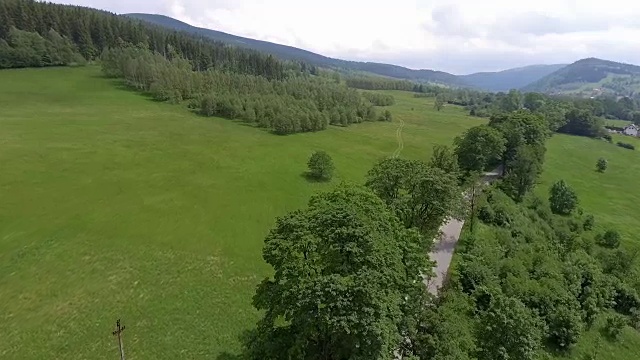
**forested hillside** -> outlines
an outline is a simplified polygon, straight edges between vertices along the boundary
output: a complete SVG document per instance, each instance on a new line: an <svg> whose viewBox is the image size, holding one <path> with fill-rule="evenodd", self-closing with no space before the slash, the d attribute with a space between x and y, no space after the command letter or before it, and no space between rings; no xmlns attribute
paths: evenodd
<svg viewBox="0 0 640 360"><path fill-rule="evenodd" d="M193 68L199 70L213 68L247 74L258 75L274 79L285 78L287 69L300 69L300 64L284 63L269 55L250 50L231 47L206 39L199 39L185 34L146 24L102 11L87 8L46 3L29 0L8 0L0 2L0 38L11 44L16 44L11 32L13 28L47 37L51 30L75 44L77 52L87 60L97 59L106 47L119 47L124 43L142 45L155 52L165 55L171 51L190 60ZM24 62L4 63L8 67L20 67L25 66ZM3 42L0 46L6 47Z"/></svg>
<svg viewBox="0 0 640 360"><path fill-rule="evenodd" d="M482 72L458 76L468 84L477 88L489 91L508 91L512 89L519 89L548 75L567 65L558 63L557 65L534 65L495 72Z"/></svg>
<svg viewBox="0 0 640 360"><path fill-rule="evenodd" d="M584 97L596 97L604 95L637 97L640 92L640 66L633 65L593 58L589 58L580 60L561 69L523 88L526 91L536 91L554 94L561 94L576 95Z"/></svg>
<svg viewBox="0 0 640 360"><path fill-rule="evenodd" d="M195 27L167 16L135 13L125 15L171 29L178 30L231 44L236 46L258 50L288 60L301 60L316 66L361 72L366 72L378 75L411 80L421 82L432 82L436 83L463 86L468 85L456 76L445 72L423 69L418 70L410 69L400 66L380 63L349 61L331 58L305 50L289 46L237 36L218 31Z"/></svg>
<svg viewBox="0 0 640 360"><path fill-rule="evenodd" d="M365 97L341 84L340 77L322 76L316 67L303 62L283 61L254 50L232 47L213 40L166 29L109 13L80 7L57 5L24 0L12 0L0 3L1 35L0 43L1 67L19 67L65 65L101 58L105 75L124 79L133 88L149 93L158 100L177 103L187 100L191 100L191 107L203 115L238 119L273 131L278 134L323 130L330 124L345 126L362 121L391 120L391 114L387 111L379 115L373 105L392 104L392 99L369 95Z"/></svg>

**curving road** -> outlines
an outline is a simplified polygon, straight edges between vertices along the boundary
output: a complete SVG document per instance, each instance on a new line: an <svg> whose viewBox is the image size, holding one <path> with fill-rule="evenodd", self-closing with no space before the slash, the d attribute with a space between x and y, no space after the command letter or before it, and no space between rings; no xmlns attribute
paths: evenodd
<svg viewBox="0 0 640 360"><path fill-rule="evenodd" d="M447 219L443 225L439 229L440 236L434 240L434 246L432 250L429 254L429 258L437 263L433 269L435 276L431 278L425 277L423 281L427 287L428 291L434 295L438 295L438 291L442 286L445 281L448 272L455 248L459 239L464 224L464 220L452 219ZM499 178L502 169L498 168L491 172L486 172L482 180L483 184L489 184Z"/></svg>

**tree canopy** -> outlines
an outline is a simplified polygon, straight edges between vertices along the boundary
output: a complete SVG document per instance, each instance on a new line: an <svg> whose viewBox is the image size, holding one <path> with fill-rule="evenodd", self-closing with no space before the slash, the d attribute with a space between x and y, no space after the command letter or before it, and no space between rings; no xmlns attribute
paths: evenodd
<svg viewBox="0 0 640 360"><path fill-rule="evenodd" d="M370 188L392 209L407 228L416 228L426 234L433 236L442 223L444 219L450 216L457 215L460 207L462 190L457 186L457 173L448 172L436 167L431 167L421 161L407 160L399 158L389 158L380 161L368 172L366 185Z"/></svg>
<svg viewBox="0 0 640 360"><path fill-rule="evenodd" d="M238 73L262 76L271 79L281 79L286 77L289 71L302 72L302 65L298 62L283 62L270 55L251 50L228 46L223 43L164 28L103 11L83 7L63 5L30 0L8 0L0 2L0 39L8 39L12 27L31 33L36 33L45 39L52 28L63 38L70 39L84 59L89 60L97 59L105 48L114 48L123 43L136 44L163 55L167 55L172 52L190 61L194 70L216 69ZM14 62L5 62L6 67L20 67L26 64Z"/></svg>
<svg viewBox="0 0 640 360"><path fill-rule="evenodd" d="M472 171L483 171L489 167L496 165L502 157L505 150L505 140L503 134L499 131L487 125L479 125L468 130L461 136L457 137L454 141L456 153L460 167L467 172Z"/></svg>
<svg viewBox="0 0 640 360"><path fill-rule="evenodd" d="M324 151L315 151L311 156L308 162L309 175L313 178L323 180L327 180L331 179L334 169L332 158Z"/></svg>
<svg viewBox="0 0 640 360"><path fill-rule="evenodd" d="M578 203L578 199L576 194L574 190L568 186L568 184L563 180L559 180L553 184L550 190L550 195L549 200L551 207L552 211L557 214L567 215L571 213L576 207Z"/></svg>
<svg viewBox="0 0 640 360"><path fill-rule="evenodd" d="M381 200L367 189L343 185L335 190L314 196L306 209L295 211L277 220L276 225L266 238L262 257L275 269L273 277L265 279L258 287L254 300L255 307L265 313L248 343L249 356L254 359L393 359L402 337L399 331L399 325L403 317L403 304L411 292L422 287L420 273L429 267L426 257L415 257L415 250L421 247L422 238L414 231L405 229Z"/></svg>

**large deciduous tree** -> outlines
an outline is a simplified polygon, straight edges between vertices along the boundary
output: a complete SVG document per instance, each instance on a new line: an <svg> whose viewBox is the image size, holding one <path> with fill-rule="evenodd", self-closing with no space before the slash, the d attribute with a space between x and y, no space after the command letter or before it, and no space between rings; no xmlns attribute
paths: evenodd
<svg viewBox="0 0 640 360"><path fill-rule="evenodd" d="M500 131L486 125L480 125L467 130L464 135L455 139L455 152L458 158L458 162L461 168L467 172L474 171L484 171L488 166L496 164L501 158L505 150L505 139Z"/></svg>
<svg viewBox="0 0 640 360"><path fill-rule="evenodd" d="M506 167L507 169L501 185L502 189L511 197L518 202L522 201L527 192L533 188L539 175L542 170L542 163L538 161L536 150L534 146L530 145L522 145L516 149L514 157L507 162Z"/></svg>
<svg viewBox="0 0 640 360"><path fill-rule="evenodd" d="M457 178L455 173L449 173L439 168L427 166L424 162L394 158L390 158L381 161L369 171L366 184L370 188L388 205L393 209L407 228L415 227L425 234L433 235L447 216L457 215L460 207L462 194L457 184Z"/></svg>
<svg viewBox="0 0 640 360"><path fill-rule="evenodd" d="M323 180L328 180L332 177L334 169L332 158L324 151L315 151L312 155L308 161L308 167L310 176L316 179Z"/></svg>
<svg viewBox="0 0 640 360"><path fill-rule="evenodd" d="M559 128L558 132L590 137L599 137L604 133L603 122L599 118L595 117L591 111L582 109L576 109L574 108L566 113L566 124Z"/></svg>
<svg viewBox="0 0 640 360"><path fill-rule="evenodd" d="M521 110L513 112L496 115L490 119L489 126L499 130L503 135L506 141L505 146L505 150L502 157L505 172L508 170L508 162L514 159L519 148L524 145L529 145L535 152L537 162L542 163L544 159L545 147L545 143L550 135L549 125L543 116L534 114L527 110Z"/></svg>
<svg viewBox="0 0 640 360"><path fill-rule="evenodd" d="M422 238L416 231L405 229L382 201L366 188L342 186L336 190L314 196L306 209L293 212L279 219L265 240L263 257L274 269L274 275L266 279L258 286L254 300L255 307L264 312L264 316L247 340L249 358L257 359L391 359L403 338L400 333L400 325L404 318L405 303L413 301L417 290L425 291L419 274L428 270L431 264L419 252L423 247Z"/></svg>

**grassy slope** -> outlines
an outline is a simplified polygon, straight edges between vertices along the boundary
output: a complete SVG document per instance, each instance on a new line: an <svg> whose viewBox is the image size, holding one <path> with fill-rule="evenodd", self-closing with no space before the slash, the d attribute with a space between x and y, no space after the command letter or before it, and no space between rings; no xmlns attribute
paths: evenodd
<svg viewBox="0 0 640 360"><path fill-rule="evenodd" d="M605 125L608 126L622 127L623 128L629 125L633 123L631 121L623 120L618 120L608 119L606 120L605 121Z"/></svg>
<svg viewBox="0 0 640 360"><path fill-rule="evenodd" d="M270 270L261 258L262 240L277 216L304 205L311 194L332 184L308 183L302 176L309 154L316 149L324 149L333 156L337 169L337 179L360 182L375 160L390 155L396 148L397 117L405 120L403 157L427 159L433 143L450 143L454 136L481 121L464 115L463 110L450 106L437 114L427 100L394 91L399 103L393 107L395 123L371 123L315 133L281 137L228 120L198 117L177 106L154 102L140 95L117 87L113 81L101 78L96 67L0 71L0 263L0 358L42 359L65 358L112 359L117 353L116 343L110 333L117 317L124 319L126 355L136 359L214 358L223 351L238 351L237 335L254 324L258 315L250 305L255 286Z"/></svg>
<svg viewBox="0 0 640 360"><path fill-rule="evenodd" d="M631 151L606 142L587 138L564 135L556 135L549 141L544 171L536 192L547 198L549 188L554 181L564 179L577 191L581 205L587 213L593 214L596 218L597 227L602 230L611 227L618 229L623 237L623 246L630 251L640 248L640 236L636 230L640 219L640 194L637 190L637 185L640 178L640 151ZM583 337L574 352L572 358L579 359L583 353L592 351L597 344L601 349L598 354L598 360L634 360L640 358L640 335L630 328L626 328L622 341L618 343L611 343L602 338L599 331L603 325L602 321ZM602 174L595 170L596 160L601 157L607 158L609 165L608 170ZM614 142L621 141L634 143L640 149L640 140L625 136L615 135Z"/></svg>
<svg viewBox="0 0 640 360"><path fill-rule="evenodd" d="M587 138L564 135L556 135L548 142L548 150L541 182L537 190L540 195L547 197L549 188L554 181L565 179L577 192L581 205L586 212L594 214L599 227L614 227L619 229L624 238L626 245L640 248L640 236L636 229L640 216L640 210L637 206L640 202L640 193L635 189L640 178L640 151L631 151L606 142ZM609 166L605 173L596 172L596 161L601 157L607 158ZM614 142L621 141L633 143L640 148L640 140L628 136L614 135Z"/></svg>

